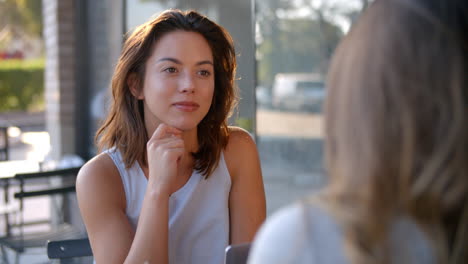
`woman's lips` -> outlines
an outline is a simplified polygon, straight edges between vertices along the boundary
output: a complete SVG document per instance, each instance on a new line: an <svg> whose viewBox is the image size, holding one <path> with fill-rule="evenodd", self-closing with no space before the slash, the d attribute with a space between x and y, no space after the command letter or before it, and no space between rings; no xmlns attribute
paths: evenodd
<svg viewBox="0 0 468 264"><path fill-rule="evenodd" d="M177 109L186 112L191 112L195 111L199 108L199 104L195 103L196 102L186 101L180 101L182 102L177 102L173 104Z"/></svg>

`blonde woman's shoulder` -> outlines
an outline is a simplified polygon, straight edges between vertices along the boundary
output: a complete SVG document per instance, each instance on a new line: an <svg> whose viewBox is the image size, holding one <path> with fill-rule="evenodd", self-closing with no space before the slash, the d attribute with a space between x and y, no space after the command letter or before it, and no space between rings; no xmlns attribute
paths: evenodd
<svg viewBox="0 0 468 264"><path fill-rule="evenodd" d="M269 217L257 234L251 249L248 262L250 264L262 264L267 263L271 264L280 263L314 263L302 256L301 252L306 252L307 250L306 239L303 228L305 224L301 215L301 208L296 204L279 210Z"/></svg>
<svg viewBox="0 0 468 264"><path fill-rule="evenodd" d="M271 216L261 228L254 241L249 258L249 264L278 263L296 263L300 264L305 263L338 264L347 263L342 249L341 236L337 227L328 214L320 208L302 203L296 203L279 210Z"/></svg>

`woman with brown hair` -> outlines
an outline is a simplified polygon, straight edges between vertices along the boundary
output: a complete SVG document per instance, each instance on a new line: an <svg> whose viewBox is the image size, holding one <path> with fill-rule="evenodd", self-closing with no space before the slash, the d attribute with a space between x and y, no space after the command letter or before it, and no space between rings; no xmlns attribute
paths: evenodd
<svg viewBox="0 0 468 264"><path fill-rule="evenodd" d="M102 152L86 164L80 171L77 182L78 201L97 263L223 263L226 245L251 241L257 229L265 217L265 200L259 159L255 144L249 134L242 129L227 126L227 119L236 101L236 92L234 84L236 61L232 39L226 30L199 13L192 11L169 10L135 29L125 43L112 80L113 103L107 118L97 133L96 139Z"/></svg>
<svg viewBox="0 0 468 264"><path fill-rule="evenodd" d="M328 95L326 105L326 155L329 184L321 193L280 211L263 226L254 243L249 260L250 264L299 263L467 263L468 259L468 70L468 0L375 0L336 50L328 76Z"/></svg>

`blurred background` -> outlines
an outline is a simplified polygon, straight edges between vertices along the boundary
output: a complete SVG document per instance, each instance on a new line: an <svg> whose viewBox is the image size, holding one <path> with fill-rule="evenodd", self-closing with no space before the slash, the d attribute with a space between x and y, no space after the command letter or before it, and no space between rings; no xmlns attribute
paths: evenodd
<svg viewBox="0 0 468 264"><path fill-rule="evenodd" d="M327 92L325 80L330 59L338 43L347 33L352 25L371 0L112 0L0 0L0 161L0 178L25 170L36 170L62 163L81 164L96 154L93 137L108 108L110 78L127 32L168 8L195 9L224 26L233 36L238 56L238 85L241 92L241 102L230 123L247 129L256 140L260 155L267 198L268 215L279 208L322 186L327 181L323 165L323 125L322 108ZM48 199L40 198L26 208L26 216L31 218L50 213ZM80 218L74 201L70 201L64 208L69 211L69 217L79 225ZM24 258L23 263L48 263L47 258Z"/></svg>

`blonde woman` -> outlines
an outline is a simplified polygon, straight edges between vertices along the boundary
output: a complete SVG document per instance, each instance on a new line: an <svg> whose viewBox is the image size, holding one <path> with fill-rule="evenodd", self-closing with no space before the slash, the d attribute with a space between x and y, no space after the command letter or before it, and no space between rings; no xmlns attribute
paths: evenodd
<svg viewBox="0 0 468 264"><path fill-rule="evenodd" d="M326 158L330 183L323 192L278 212L263 226L255 240L249 259L249 264L302 263L399 263L450 263L455 264L468 263L468 0L375 0L336 50L329 73L326 109Z"/></svg>

